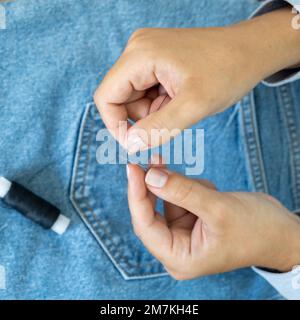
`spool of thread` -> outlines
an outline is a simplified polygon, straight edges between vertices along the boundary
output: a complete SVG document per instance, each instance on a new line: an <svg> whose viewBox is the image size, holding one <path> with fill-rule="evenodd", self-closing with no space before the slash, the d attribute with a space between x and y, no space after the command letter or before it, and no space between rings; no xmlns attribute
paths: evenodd
<svg viewBox="0 0 300 320"><path fill-rule="evenodd" d="M64 233L68 227L71 220L64 215L63 215L58 208L54 206L50 203L36 195L29 190L19 184L15 182L12 182L3 177L0 177L0 197L3 203L10 207L15 209L31 220L40 225L46 229L50 229L60 235Z"/></svg>

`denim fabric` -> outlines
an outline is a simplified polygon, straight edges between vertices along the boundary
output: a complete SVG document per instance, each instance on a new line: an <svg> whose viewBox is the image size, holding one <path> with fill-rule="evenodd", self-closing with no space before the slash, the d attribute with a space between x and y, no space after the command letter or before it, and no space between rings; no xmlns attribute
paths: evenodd
<svg viewBox="0 0 300 320"><path fill-rule="evenodd" d="M104 126L92 102L93 92L109 68L120 54L131 32L140 27L186 27L223 25L246 19L259 3L254 0L220 0L216 1L180 0L120 0L116 1L100 0L25 0L6 4L7 29L0 31L0 122L1 126L0 145L0 175L16 181L58 206L71 220L71 225L63 237L42 229L13 210L0 205L0 264L5 272L5 289L0 289L0 299L22 298L61 299L134 299L281 299L280 295L262 278L249 268L188 281L176 281L169 277L159 262L150 255L133 233L126 198L126 177L124 165L99 165L96 161L96 150L100 143L96 141L96 132ZM193 128L205 128L205 169L201 177L212 180L220 190L253 190L269 192L277 197L291 210L299 209L300 157L299 145L300 101L299 82L275 89L260 86L227 111L202 121Z"/></svg>

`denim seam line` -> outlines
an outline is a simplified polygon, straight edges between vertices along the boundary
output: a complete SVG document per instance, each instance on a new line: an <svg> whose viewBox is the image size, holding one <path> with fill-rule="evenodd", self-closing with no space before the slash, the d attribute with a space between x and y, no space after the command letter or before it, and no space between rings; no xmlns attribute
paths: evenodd
<svg viewBox="0 0 300 320"><path fill-rule="evenodd" d="M260 192L268 193L268 187L265 172L263 160L261 152L259 135L257 127L255 106L254 97L254 92L252 91L242 99L241 104L242 105L241 112L241 119L245 145L246 149L246 157L248 164L248 168L252 182L252 187L255 191Z"/></svg>
<svg viewBox="0 0 300 320"><path fill-rule="evenodd" d="M120 263L125 264L128 268L136 270L136 266L126 259L120 250L112 244L112 238L107 230L99 221L88 199L88 196L85 196L86 184L86 178L88 174L88 165L92 140L92 134L94 131L94 120L90 129L89 130L85 130L89 125L87 124L89 115L91 108L95 104L89 103L84 114L79 136L78 145L76 149L76 159L73 171L73 175L71 189L71 200L74 206L77 210L88 228L92 233L98 242L109 257L124 279L128 280L135 279L149 278L168 275L165 273L159 273L145 274L136 276L132 276L128 274L121 268ZM82 185L80 199L78 199L75 193L75 187L78 183ZM77 200L81 200L84 204L86 208L90 213L89 216L82 207L82 203L77 204ZM80 159L84 158L84 166L80 175ZM147 264L152 265L158 262L154 260ZM120 257L118 261L113 257L117 255ZM98 230L100 230L105 234L101 235ZM83 141L89 141L85 146ZM80 177L83 182L80 182ZM84 152L86 156L83 155ZM86 148L86 150L82 150Z"/></svg>
<svg viewBox="0 0 300 320"><path fill-rule="evenodd" d="M297 132L298 128L295 120L296 116L296 112L294 108L294 104L292 98L291 85L284 85L277 88L277 93L281 106L280 110L284 111L283 112L283 117L286 125L287 131L287 136L290 147L291 152L290 161L291 168L292 190L294 204L294 207L300 209L300 145L299 138Z"/></svg>

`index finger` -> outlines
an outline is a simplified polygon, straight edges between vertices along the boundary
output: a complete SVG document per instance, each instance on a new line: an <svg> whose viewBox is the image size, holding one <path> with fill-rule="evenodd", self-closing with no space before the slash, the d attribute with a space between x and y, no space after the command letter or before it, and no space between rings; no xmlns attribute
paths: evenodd
<svg viewBox="0 0 300 320"><path fill-rule="evenodd" d="M161 261L163 262L167 257L170 251L172 242L172 235L164 218L155 212L153 205L144 181L145 172L136 165L128 165L128 199L130 211L135 232L149 251Z"/></svg>
<svg viewBox="0 0 300 320"><path fill-rule="evenodd" d="M150 59L131 53L123 53L123 54L116 63L109 71L96 91L94 97L94 101L107 128L110 132L121 144L125 146L125 135L120 134L120 126L127 122L127 128L129 128L128 117L126 106L131 97L139 92L143 91L152 87L159 83L154 73L154 68L153 63Z"/></svg>

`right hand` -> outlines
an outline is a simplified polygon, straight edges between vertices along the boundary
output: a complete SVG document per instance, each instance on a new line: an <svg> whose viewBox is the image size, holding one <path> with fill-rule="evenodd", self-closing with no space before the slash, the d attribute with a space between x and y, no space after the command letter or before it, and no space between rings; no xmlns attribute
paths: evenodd
<svg viewBox="0 0 300 320"><path fill-rule="evenodd" d="M190 179L168 170L162 165L152 165L146 174L138 165L129 164L128 169L128 197L130 212L135 233L147 248L165 267L170 274L177 279L190 279L206 275L225 272L244 267L257 266L279 270L283 272L289 271L300 262L300 219L285 208L275 199L268 195L260 193L230 192L220 192L208 181ZM164 213L160 213L155 210L157 197L164 200Z"/></svg>

